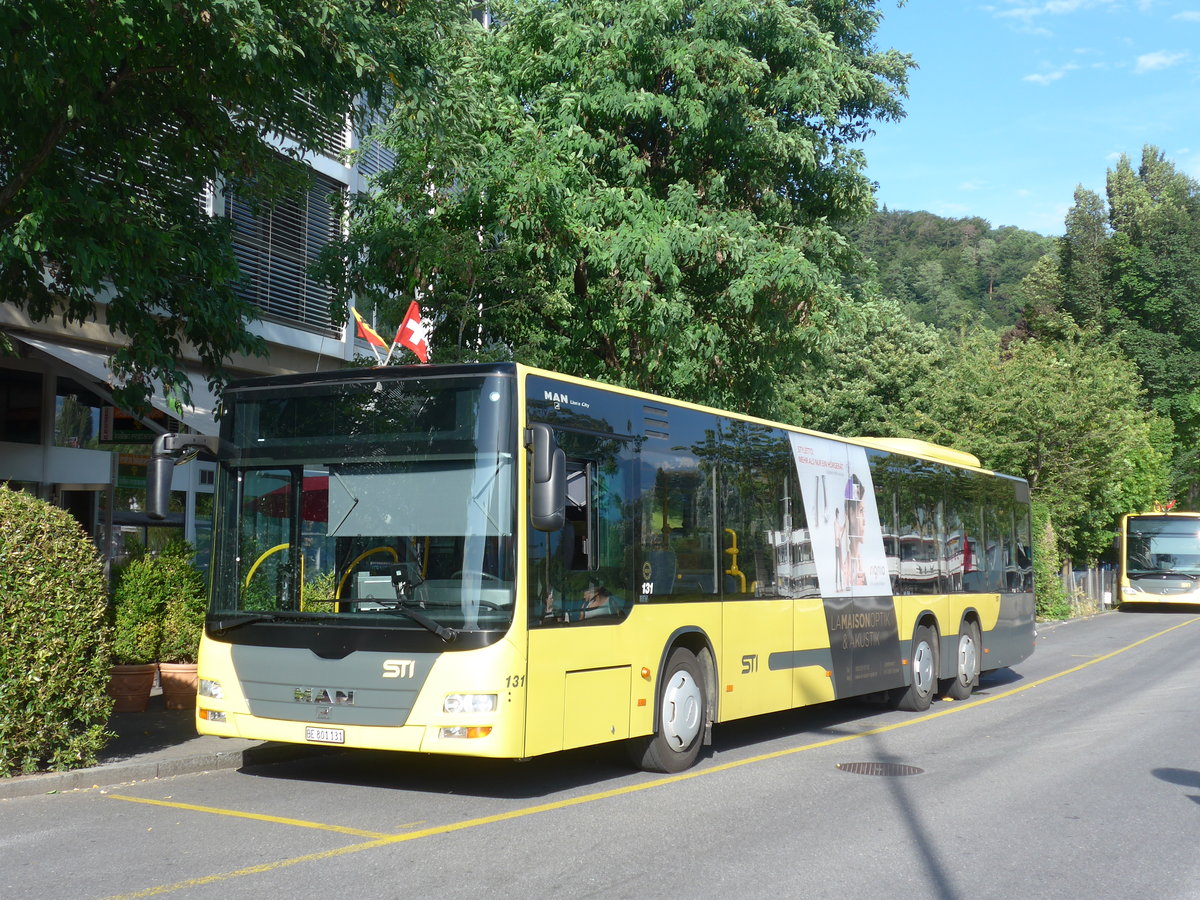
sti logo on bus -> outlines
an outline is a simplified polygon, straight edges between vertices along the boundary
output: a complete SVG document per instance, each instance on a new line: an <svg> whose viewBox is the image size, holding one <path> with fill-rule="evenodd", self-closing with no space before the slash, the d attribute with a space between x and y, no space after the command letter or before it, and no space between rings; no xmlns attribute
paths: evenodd
<svg viewBox="0 0 1200 900"><path fill-rule="evenodd" d="M383 661L383 678L411 678L415 677L415 660L407 659L388 659Z"/></svg>

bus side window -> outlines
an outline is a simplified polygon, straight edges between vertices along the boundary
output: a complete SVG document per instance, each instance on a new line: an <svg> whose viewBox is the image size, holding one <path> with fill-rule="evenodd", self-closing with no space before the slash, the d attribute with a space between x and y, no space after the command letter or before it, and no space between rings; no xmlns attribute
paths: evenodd
<svg viewBox="0 0 1200 900"><path fill-rule="evenodd" d="M591 531L592 518L590 500L591 465L577 460L567 460L567 500L565 510L564 543L566 547L566 567L572 571L585 571L594 568L591 559L592 536Z"/></svg>

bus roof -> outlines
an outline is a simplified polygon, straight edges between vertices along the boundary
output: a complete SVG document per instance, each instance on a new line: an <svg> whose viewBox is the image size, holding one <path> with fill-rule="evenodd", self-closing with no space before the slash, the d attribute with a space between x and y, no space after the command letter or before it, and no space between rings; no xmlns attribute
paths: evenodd
<svg viewBox="0 0 1200 900"><path fill-rule="evenodd" d="M628 395L663 401L682 406L807 433L821 435L826 434L799 426L765 420L758 417L652 394L639 390L512 362L421 364L389 366L373 366L308 373L252 377L231 382L226 389L232 393L243 389L345 380L364 381L382 376L389 377L437 376L490 373L508 375L521 371L563 380L567 382L604 388ZM998 474L984 467L979 459L973 454L923 440L910 438L858 437L831 434L826 436L845 442L893 453Z"/></svg>
<svg viewBox="0 0 1200 900"><path fill-rule="evenodd" d="M905 455L922 457L954 465L982 469L981 461L973 454L919 439L863 437L856 441L878 449L890 451Z"/></svg>

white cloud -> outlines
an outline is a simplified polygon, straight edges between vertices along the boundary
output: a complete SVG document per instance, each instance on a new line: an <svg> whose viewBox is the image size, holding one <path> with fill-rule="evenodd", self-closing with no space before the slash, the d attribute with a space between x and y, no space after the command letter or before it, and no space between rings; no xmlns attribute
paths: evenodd
<svg viewBox="0 0 1200 900"><path fill-rule="evenodd" d="M1060 79L1064 76L1065 72L1061 71L1044 74L1032 74L1024 76L1022 80L1040 84L1044 86L1048 85Z"/></svg>
<svg viewBox="0 0 1200 900"><path fill-rule="evenodd" d="M1137 59L1135 70L1137 74L1169 68L1178 64L1189 55L1185 52L1156 51L1156 52L1141 55Z"/></svg>
<svg viewBox="0 0 1200 900"><path fill-rule="evenodd" d="M1046 2L1033 4L1025 3L1014 5L1009 8L994 11L997 17L1018 19L1028 24L1041 16L1067 15L1086 9L1096 7L1106 7L1114 5L1119 0L1046 0Z"/></svg>
<svg viewBox="0 0 1200 900"><path fill-rule="evenodd" d="M1045 86L1061 79L1069 72L1080 67L1075 64L1068 64L1056 70L1050 72L1029 74L1024 76L1022 80L1038 84Z"/></svg>
<svg viewBox="0 0 1200 900"><path fill-rule="evenodd" d="M1200 23L1200 11L1185 11L1174 14L1171 18L1176 21L1191 22Z"/></svg>
<svg viewBox="0 0 1200 900"><path fill-rule="evenodd" d="M987 182L981 179L972 179L961 183L960 182L959 189L965 191L973 191L978 190L986 186Z"/></svg>

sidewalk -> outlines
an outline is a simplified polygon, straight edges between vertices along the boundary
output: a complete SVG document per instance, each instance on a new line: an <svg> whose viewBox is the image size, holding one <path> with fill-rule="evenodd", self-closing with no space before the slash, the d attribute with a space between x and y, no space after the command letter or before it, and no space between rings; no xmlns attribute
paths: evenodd
<svg viewBox="0 0 1200 900"><path fill-rule="evenodd" d="M160 691L156 687L146 711L141 713L113 713L107 728L117 734L99 755L98 765L84 769L0 778L0 800L98 787L109 787L130 782L244 766L269 764L311 754L313 749L307 746L197 735L194 723L194 710L165 710Z"/></svg>

